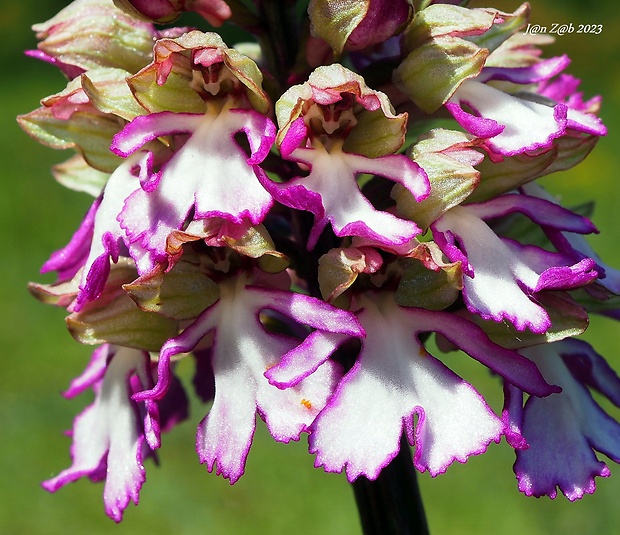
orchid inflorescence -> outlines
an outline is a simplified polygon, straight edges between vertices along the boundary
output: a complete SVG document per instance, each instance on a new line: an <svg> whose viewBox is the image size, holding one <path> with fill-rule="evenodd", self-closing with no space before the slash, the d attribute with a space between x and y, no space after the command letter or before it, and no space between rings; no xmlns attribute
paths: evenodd
<svg viewBox="0 0 620 535"><path fill-rule="evenodd" d="M72 465L42 485L51 492L82 477L104 481L106 514L118 522L145 482L144 460L161 446L161 434L188 416L188 397L176 371L181 359L195 360L194 393L212 407L198 426L196 448L201 463L234 483L242 476L259 414L275 441L290 442L306 432L316 468L374 480L398 453L403 435L414 449L414 468L435 476L504 437L515 452L518 488L527 495L555 497L558 489L571 501L595 490L594 477L610 475L595 450L620 463L620 426L590 396L594 389L620 407L620 379L581 335L593 313L619 317L620 272L605 265L582 237L598 231L584 212L564 208L535 179L575 166L607 131L597 114L601 98L583 99L565 56L542 59L540 48L550 37L524 34L531 8L525 3L513 13L463 6L468 2L391 0L287 0L76 0L47 22L33 26L40 44L27 54L55 65L69 80L66 89L43 100L40 108L18 118L23 130L51 148L73 148L77 154L53 169L58 182L96 198L67 246L52 254L41 271L58 273L54 284L31 284L31 292L41 300L68 309L67 327L77 341L98 346L85 370L64 394L69 397L91 389L96 399L73 422ZM498 416L476 389L428 352L431 332L441 353L460 349L492 371L503 385L506 405ZM257 39L229 47L217 33L169 25L185 10L203 16L205 27L235 24Z"/></svg>

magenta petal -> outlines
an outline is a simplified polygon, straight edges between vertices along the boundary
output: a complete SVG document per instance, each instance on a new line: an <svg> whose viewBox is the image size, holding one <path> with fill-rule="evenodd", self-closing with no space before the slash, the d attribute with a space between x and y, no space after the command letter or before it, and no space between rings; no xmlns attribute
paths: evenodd
<svg viewBox="0 0 620 535"><path fill-rule="evenodd" d="M298 148L307 135L307 128L303 117L300 117L292 122L289 127L284 138L283 139L279 148L281 153L284 158L288 158L294 150Z"/></svg>
<svg viewBox="0 0 620 535"><path fill-rule="evenodd" d="M551 107L507 94L490 86L474 80L465 80L450 99L447 106L461 125L475 135L489 138L486 145L496 152L505 156L511 156L525 152L549 147L554 139L564 134L567 124L567 106L561 103ZM470 106L479 117L463 111L463 105ZM479 118L484 118L486 122L482 122ZM494 128L492 121L498 126Z"/></svg>
<svg viewBox="0 0 620 535"><path fill-rule="evenodd" d="M506 194L482 203L471 203L466 207L482 219L491 219L517 212L524 214L534 222L547 227L583 234L598 233L597 228L589 219L548 200L528 195L518 194Z"/></svg>
<svg viewBox="0 0 620 535"><path fill-rule="evenodd" d="M88 388L92 388L103 379L111 353L110 345L104 344L93 351L90 362L80 376L71 381L70 387L62 394L67 398L71 398L76 396L84 391Z"/></svg>
<svg viewBox="0 0 620 535"><path fill-rule="evenodd" d="M283 355L278 365L272 367L264 373L271 384L280 388L289 388L296 385L309 375L316 371L342 343L350 337L345 334L325 333L321 331L315 331L306 338L303 343Z"/></svg>
<svg viewBox="0 0 620 535"><path fill-rule="evenodd" d="M510 68L506 67L485 67L480 74L476 77L476 81L481 82L487 82L491 80L499 80L508 81L519 84L528 84L545 81L561 72L570 64L570 58L566 55L546 59L527 67Z"/></svg>
<svg viewBox="0 0 620 535"><path fill-rule="evenodd" d="M79 76L85 72L85 69L61 61L57 58L46 53L40 50L27 50L24 55L41 60L57 67L68 79L73 79Z"/></svg>
<svg viewBox="0 0 620 535"><path fill-rule="evenodd" d="M54 252L41 268L41 272L58 271L59 279L64 280L71 279L82 267L87 259L93 236L95 217L101 203L102 198L100 197L93 202L80 226L73 236L68 244L63 248Z"/></svg>
<svg viewBox="0 0 620 535"><path fill-rule="evenodd" d="M445 106L463 128L475 136L483 138L491 138L498 135L503 132L505 126L500 124L495 120L471 114L463 110L460 104L452 102L447 102ZM467 103L471 108L471 104Z"/></svg>
<svg viewBox="0 0 620 535"><path fill-rule="evenodd" d="M119 156L124 157L128 156L150 141L162 136L191 132L197 129L204 117L200 114L196 114L165 112L160 112L147 115L137 116L118 133L113 138L110 150Z"/></svg>

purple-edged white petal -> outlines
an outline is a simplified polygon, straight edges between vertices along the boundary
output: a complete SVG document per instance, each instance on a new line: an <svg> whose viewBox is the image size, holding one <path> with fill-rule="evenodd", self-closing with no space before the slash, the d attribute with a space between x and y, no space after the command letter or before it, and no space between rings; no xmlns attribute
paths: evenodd
<svg viewBox="0 0 620 535"><path fill-rule="evenodd" d="M620 425L595 402L586 387L571 374L566 364L576 356L583 355L583 343L574 344L572 339L522 350L531 359L535 361L545 378L561 386L563 391L545 398L529 397L522 415L522 432L529 445L528 449L518 451L514 468L519 482L519 489L527 495L539 496L546 495L555 498L558 488L571 501L582 498L584 494L595 492L595 476L607 477L610 473L608 467L596 457L593 450L600 451L616 462L620 462ZM602 372L612 374L602 382L612 382L617 390L620 386L620 379L608 368Z"/></svg>
<svg viewBox="0 0 620 535"><path fill-rule="evenodd" d="M103 379L107 366L108 360L114 352L111 348L109 344L104 344L93 351L90 362L82 373L72 381L68 389L62 394L67 398L71 398L77 396L88 388L93 388Z"/></svg>
<svg viewBox="0 0 620 535"><path fill-rule="evenodd" d="M83 267L87 259L92 242L95 217L101 202L101 197L93 202L78 229L73 235L68 244L63 248L54 252L41 268L41 273L45 273L51 271L57 271L60 280L70 280Z"/></svg>
<svg viewBox="0 0 620 535"><path fill-rule="evenodd" d="M317 454L315 465L331 472L345 471L350 482L362 475L374 480L398 452L403 428L411 444L415 446L414 464L419 471L428 470L433 476L444 472L455 459L463 462L471 455L484 452L491 441L500 441L503 431L503 423L490 409L475 389L426 352L416 336L416 309L399 308L389 295L377 304L365 298L359 318L367 333L357 363L344 377L330 401L312 425L309 440L311 453Z"/></svg>
<svg viewBox="0 0 620 535"><path fill-rule="evenodd" d="M264 172L257 166L266 156L275 137L275 126L268 118L252 110L232 110L224 108L201 115L164 112L136 118L115 137L112 148L118 154L124 155L132 152L144 143L162 135L191 133L190 137L161 168L154 184L149 184L149 188L136 191L127 201L120 217L121 225L126 231L131 242L138 242L146 249L150 250L155 261L166 260L166 240L172 231L182 229L191 210L195 219L220 217L239 224L249 220L253 226L261 222L273 203L272 197L259 182L258 175L264 180ZM244 131L249 142L250 156L237 144L234 135Z"/></svg>
<svg viewBox="0 0 620 535"><path fill-rule="evenodd" d="M137 504L141 487L145 480L145 471L142 463L145 455L143 427L137 416L135 404L131 399L130 376L137 373L144 388L148 386L150 378L150 360L147 353L131 349L119 348L109 363L103 381L96 387L96 400L75 419L72 435L73 441L71 452L73 465L53 478L44 482L42 487L51 492L82 477L88 477L95 480L105 477L104 500L106 513L118 523L122 518L123 512L131 500Z"/></svg>
<svg viewBox="0 0 620 535"><path fill-rule="evenodd" d="M133 155L120 165L108 180L103 193L103 197L95 215L92 241L87 259L84 263L79 292L73 310L78 311L88 302L98 298L103 290L110 271L110 259L117 263L121 245L124 244L125 234L117 219L128 197L135 191L140 189L139 178L134 174L133 169L138 166L148 157L148 153L143 152Z"/></svg>
<svg viewBox="0 0 620 535"><path fill-rule="evenodd" d="M340 375L339 367L331 361L314 367L314 373L293 387L282 390L268 383L264 372L277 364L281 357L299 344L301 340L267 331L259 319L260 311L267 309L276 311L309 326L323 330L362 337L363 330L353 314L335 308L320 300L286 291L246 286L247 279L241 277L220 283L220 299L205 311L178 336L170 340L162 347L158 368L158 382L154 389L137 394L133 399L159 399L166 393L170 379L170 359L179 353L192 351L205 336L212 332L211 363L215 380L215 393L213 406L198 428L196 447L201 463L227 478L233 483L243 474L246 460L254 433L256 412L264 419L273 437L282 443L298 439L301 432L305 431L325 404Z"/></svg>
<svg viewBox="0 0 620 535"><path fill-rule="evenodd" d="M326 225L330 223L337 236L360 236L381 244L398 245L405 243L421 232L414 222L401 219L389 213L376 210L361 192L357 184L356 176L361 173L377 174L400 184L407 188L417 200L423 200L431 190L426 174L419 166L403 155L391 155L373 158L343 152L335 148L328 152L322 145L312 149L298 148L287 158L310 166L311 170L307 177L299 177L282 184L277 184L270 181L264 184L278 201L293 208L312 212L315 218L307 246L312 249Z"/></svg>
<svg viewBox="0 0 620 535"><path fill-rule="evenodd" d="M474 80L465 80L445 105L460 124L471 133L479 137L489 138L487 145L494 151L506 156L510 156L533 150L549 147L554 139L564 134L567 124L567 106L561 103L553 107L547 106L510 95L492 87ZM474 113L467 112L465 108L470 108Z"/></svg>
<svg viewBox="0 0 620 535"><path fill-rule="evenodd" d="M496 321L509 320L519 331L529 327L533 332L540 333L544 332L550 327L550 319L546 311L529 297L538 284L539 274L516 254L506 242L502 240L480 219L465 206L458 206L447 212L432 225L434 239L451 261L462 261L466 253L466 262L463 266L464 273L463 282L463 298L468 309L484 318ZM458 239L459 247L455 246Z"/></svg>

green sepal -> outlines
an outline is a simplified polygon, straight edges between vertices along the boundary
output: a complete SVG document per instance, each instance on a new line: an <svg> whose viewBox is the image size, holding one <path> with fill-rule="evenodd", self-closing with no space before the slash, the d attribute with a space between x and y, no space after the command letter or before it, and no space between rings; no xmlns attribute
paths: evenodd
<svg viewBox="0 0 620 535"><path fill-rule="evenodd" d="M73 302L79 290L79 279L75 278L71 280L59 283L49 284L45 284L30 282L28 285L29 292L38 300L43 303L66 308Z"/></svg>
<svg viewBox="0 0 620 535"><path fill-rule="evenodd" d="M71 3L50 20L32 27L40 41L38 48L62 62L87 70L99 67L112 67L124 69L131 72L136 72L151 60L156 31L152 25L138 20L120 10L110 2L102 0L83 0Z"/></svg>
<svg viewBox="0 0 620 535"><path fill-rule="evenodd" d="M89 345L108 343L149 351L158 351L166 340L178 334L178 323L162 315L141 310L129 296L120 292L114 299L103 304L97 301L91 306L71 315L66 318L67 327L71 335L81 343Z"/></svg>
<svg viewBox="0 0 620 535"><path fill-rule="evenodd" d="M357 123L345 140L343 147L344 152L360 154L370 158L377 158L398 151L405 141L406 126L408 117L406 113L395 116L387 116L382 109L372 111L365 110L356 115Z"/></svg>
<svg viewBox="0 0 620 535"><path fill-rule="evenodd" d="M66 318L67 327L71 335L81 343L90 345L109 343L149 351L158 351L164 342L178 333L178 322L159 314L141 310L131 298L123 291L122 286L135 279L136 273L133 263L128 259L122 259L116 264L112 264L109 276L104 290L98 299L87 304L78 312L74 312Z"/></svg>
<svg viewBox="0 0 620 535"><path fill-rule="evenodd" d="M207 308L219 299L219 290L218 285L201 271L199 257L188 261L189 255L185 255L168 273L157 269L154 273L145 275L128 284L123 284L123 289L138 306L146 312L154 312L175 320L190 320L195 318Z"/></svg>
<svg viewBox="0 0 620 535"><path fill-rule="evenodd" d="M131 73L121 69L107 69L101 68L91 70L81 76L81 85L93 106L101 112L118 116L128 121L133 120L136 116L143 115L147 112L136 100L127 83L127 79Z"/></svg>
<svg viewBox="0 0 620 535"><path fill-rule="evenodd" d="M481 47L492 51L496 49L503 43L512 36L527 25L530 13L530 5L524 2L513 14L499 12L502 21L494 24L486 31L482 34L468 37L466 38Z"/></svg>
<svg viewBox="0 0 620 535"><path fill-rule="evenodd" d="M604 314L608 312L616 311L620 310L620 295L614 294L595 281L586 288L575 290L570 294L575 298L576 302L580 305L589 313Z"/></svg>
<svg viewBox="0 0 620 535"><path fill-rule="evenodd" d="M426 42L412 51L395 70L393 74L393 81L418 107L426 113L431 114L440 108L452 95L464 80L477 76L482 69L489 52L466 40L449 36L441 36Z"/></svg>
<svg viewBox="0 0 620 535"><path fill-rule="evenodd" d="M587 312L566 292L552 292L547 291L536 293L536 301L548 313L552 324L548 331L540 334L534 333L529 330L517 331L511 323L506 321L500 322L486 321L476 315L468 314L468 318L476 323L482 328L492 341L508 349L517 349L547 343L559 341L566 338L580 335L586 330L589 321Z"/></svg>
<svg viewBox="0 0 620 535"><path fill-rule="evenodd" d="M413 258L400 259L404 272L394 296L395 301L401 306L423 308L429 310L443 310L449 306L458 298L462 285L462 275L460 263L449 264L436 271L427 268L420 260Z"/></svg>
<svg viewBox="0 0 620 535"><path fill-rule="evenodd" d="M526 153L504 158L501 162L493 162L487 157L477 166L481 179L479 185L467 200L469 202L482 202L490 199L517 188L531 181L545 173L545 171L558 156L558 149L556 145L545 152L533 155Z"/></svg>
<svg viewBox="0 0 620 535"><path fill-rule="evenodd" d="M71 115L70 119L64 120L55 118L50 108L42 107L28 114L18 117L18 121L23 130L32 137L44 145L57 149L65 149L72 148L78 151L89 165L100 171L110 173L114 171L123 160L109 150L112 138L123 126L118 119L112 116L105 116L94 113L77 111Z"/></svg>
<svg viewBox="0 0 620 535"><path fill-rule="evenodd" d="M165 111L177 113L204 113L206 109L206 104L197 92L191 88L190 83L192 78L191 71L186 69L178 70L174 68L179 62L172 58L173 67L164 84L157 84L157 65L151 65L128 79L127 82L137 101L151 113L155 113Z"/></svg>
<svg viewBox="0 0 620 535"><path fill-rule="evenodd" d="M435 4L417 12L412 22L404 34L403 45L405 51L410 52L427 41L439 37L450 36L458 38L476 33L480 34L487 31L492 27L497 15L497 10L472 9L446 4Z"/></svg>
<svg viewBox="0 0 620 535"><path fill-rule="evenodd" d="M393 187L391 196L396 201L399 214L415 222L420 228L425 229L449 209L460 204L472 194L479 183L480 173L469 162L479 162L484 156L473 148L478 144L473 137L461 132L441 129L434 129L423 136L409 151L409 157L424 169L428 176L431 187L430 195L418 203L409 192L398 183Z"/></svg>
<svg viewBox="0 0 620 535"><path fill-rule="evenodd" d="M326 41L338 55L342 53L344 47L350 35L366 16L370 5L370 0L341 0L337 2L333 2L322 0L310 0L308 7L308 14L312 24L311 29L313 35Z"/></svg>
<svg viewBox="0 0 620 535"><path fill-rule="evenodd" d="M75 191L84 192L95 197L100 195L111 173L101 172L88 165L81 155L74 155L69 159L52 167L52 174L59 183L68 188Z"/></svg>

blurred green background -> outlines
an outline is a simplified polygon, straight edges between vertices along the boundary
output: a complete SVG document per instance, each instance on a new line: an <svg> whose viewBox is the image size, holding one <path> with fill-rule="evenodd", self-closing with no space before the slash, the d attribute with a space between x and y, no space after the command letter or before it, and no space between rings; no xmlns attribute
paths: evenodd
<svg viewBox="0 0 620 535"><path fill-rule="evenodd" d="M2 358L0 364L0 534L112 533L157 534L360 534L352 491L343 477L313 469L305 444L276 445L260 425L244 476L234 487L199 466L194 450L194 431L206 408L195 404L190 419L164 438L159 467L149 462L139 508L128 507L123 523L117 526L103 514L102 485L79 481L50 496L38 484L69 465L69 439L61 433L91 399L64 400L59 394L73 377L82 371L91 350L74 342L65 330L62 311L37 303L25 290L28 280L51 281L37 273L50 252L64 245L79 223L91 199L63 188L52 179L48 168L69 156L38 145L18 129L13 116L37 108L39 99L64 88L64 79L54 68L23 56L22 50L36 45L29 25L50 19L66 2L45 0L23 0L3 3L0 19L1 166L0 223L2 250L0 289ZM487 454L451 467L446 474L433 479L424 474L420 479L431 530L435 535L502 534L554 535L571 533L609 535L620 533L620 467L612 464L612 478L598 480L598 492L572 504L560 496L555 500L526 498L518 492L512 471L513 453L505 443L491 446ZM602 35L563 35L546 52L547 56L568 52L573 60L569 72L583 79L585 95L603 94L604 104L601 114L610 132L585 162L573 170L549 177L544 183L569 205L593 198L598 203L594 219L602 234L591 239L605 260L620 267L617 232L620 221L617 178L620 167L620 75L615 58L620 50L620 15L612 2L542 0L534 4L531 22L540 24L563 23L604 24ZM595 317L585 337L619 369L617 324ZM451 357L451 363L501 409L498 385L469 358ZM519 3L502 0L492 5L511 12Z"/></svg>

